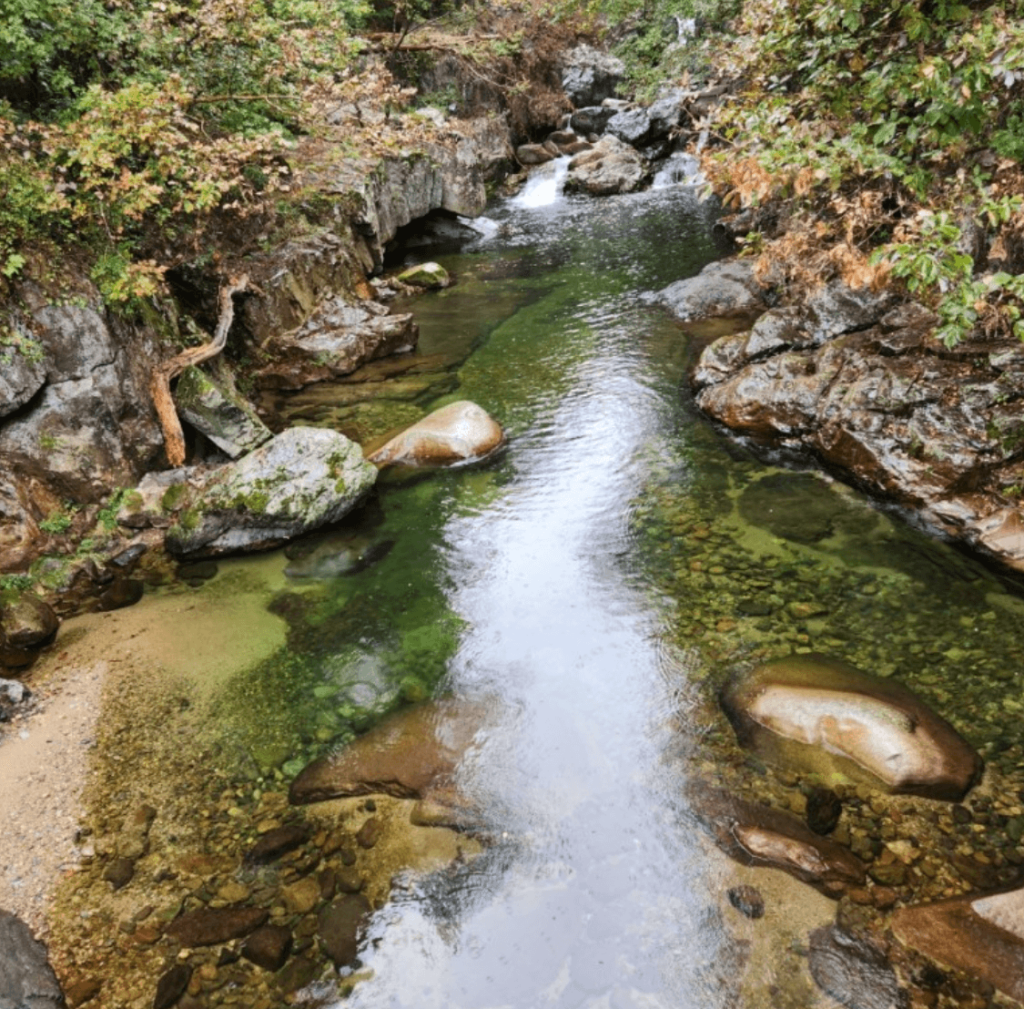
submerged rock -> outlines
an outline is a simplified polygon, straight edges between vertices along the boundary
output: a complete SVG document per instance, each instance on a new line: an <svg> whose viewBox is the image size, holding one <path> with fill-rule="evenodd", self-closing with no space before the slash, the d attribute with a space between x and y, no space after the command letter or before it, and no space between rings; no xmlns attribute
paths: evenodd
<svg viewBox="0 0 1024 1009"><path fill-rule="evenodd" d="M370 915L372 909L366 898L360 894L345 894L323 909L318 916L318 934L324 950L337 967L350 965L356 958L359 946L359 940L364 926Z"/></svg>
<svg viewBox="0 0 1024 1009"><path fill-rule="evenodd" d="M892 924L895 935L906 945L947 966L966 971L984 979L1011 998L1024 1003L1024 888L978 896L972 895L923 905L901 908L893 916Z"/></svg>
<svg viewBox="0 0 1024 1009"><path fill-rule="evenodd" d="M883 952L866 939L850 935L838 926L834 925L816 930L810 936L808 963L813 978L820 988L847 1009L904 1009L909 1004L906 992L899 986L895 972Z"/></svg>
<svg viewBox="0 0 1024 1009"><path fill-rule="evenodd" d="M400 465L413 467L424 466L448 466L480 460L498 450L504 443L504 434L499 424L482 408L470 401L457 401L437 410L392 439L368 457L370 462L378 466Z"/></svg>
<svg viewBox="0 0 1024 1009"><path fill-rule="evenodd" d="M281 433L270 442L236 462L195 477L178 504L177 522L166 534L167 547L178 556L213 556L233 551L262 549L275 546L303 533L343 518L362 498L374 483L377 470L363 459L360 447L339 433L323 429L293 427Z"/></svg>
<svg viewBox="0 0 1024 1009"><path fill-rule="evenodd" d="M289 796L292 803L303 804L344 796L384 793L405 798L422 798L441 791L449 799L452 773L468 749L473 745L486 722L487 710L483 704L456 700L429 701L396 713L340 751L314 761L299 774L291 785Z"/></svg>
<svg viewBox="0 0 1024 1009"><path fill-rule="evenodd" d="M65 1006L65 1002L56 977L49 963L46 948L34 939L27 925L10 913L0 909L0 1008L9 1009L46 1009Z"/></svg>
<svg viewBox="0 0 1024 1009"><path fill-rule="evenodd" d="M248 906L230 906L221 908L203 908L183 914L168 926L166 933L186 947L196 947L214 945L247 935L265 923L269 915L266 909Z"/></svg>
<svg viewBox="0 0 1024 1009"><path fill-rule="evenodd" d="M305 551L292 557L284 572L287 577L295 579L326 579L357 574L387 556L395 545L395 540L374 540L354 533L334 533L328 535Z"/></svg>
<svg viewBox="0 0 1024 1009"><path fill-rule="evenodd" d="M606 135L589 149L575 156L569 164L566 188L578 190L594 195L608 195L631 192L639 187L648 175L648 167L642 156L632 147L615 136Z"/></svg>
<svg viewBox="0 0 1024 1009"><path fill-rule="evenodd" d="M706 824L719 847L732 858L744 864L779 869L814 887L827 896L835 898L848 886L863 885L867 876L864 864L843 846L814 834L793 815L716 792L696 794L693 798L694 813Z"/></svg>
<svg viewBox="0 0 1024 1009"><path fill-rule="evenodd" d="M780 766L818 774L829 780L865 781L894 793L912 794L955 801L960 799L980 776L982 759L956 731L909 690L893 681L872 676L842 661L819 655L797 655L767 663L733 679L722 692L721 701L741 744Z"/></svg>

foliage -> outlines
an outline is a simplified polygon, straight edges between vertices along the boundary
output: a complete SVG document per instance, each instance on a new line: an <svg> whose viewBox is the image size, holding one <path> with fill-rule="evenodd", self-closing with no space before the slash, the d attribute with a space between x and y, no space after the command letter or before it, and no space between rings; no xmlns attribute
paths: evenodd
<svg viewBox="0 0 1024 1009"><path fill-rule="evenodd" d="M951 345L976 330L987 335L1020 331L1019 271L1024 265L1004 256L1003 268L978 277L977 250L969 240L977 223L1009 248L1019 227L1024 145L1019 131L1024 119L1024 26L1019 3L964 5L953 0L801 0L782 6L767 0L747 0L738 30L748 41L728 51L733 71L748 78L749 88L715 121L715 132L733 148L707 165L714 186L734 207L786 205L787 229L805 229L804 253L809 244L845 246L845 261L882 268L940 311L940 337Z"/></svg>
<svg viewBox="0 0 1024 1009"><path fill-rule="evenodd" d="M69 505L64 508L58 509L50 513L46 519L41 520L38 524L40 530L47 533L59 535L67 532L72 523L72 516L73 506Z"/></svg>

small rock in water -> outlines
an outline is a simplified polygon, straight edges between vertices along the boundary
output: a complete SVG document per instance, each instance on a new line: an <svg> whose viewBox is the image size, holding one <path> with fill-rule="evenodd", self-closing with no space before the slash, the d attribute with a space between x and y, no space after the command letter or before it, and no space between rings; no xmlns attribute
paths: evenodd
<svg viewBox="0 0 1024 1009"><path fill-rule="evenodd" d="M242 956L266 970L271 971L279 970L287 960L292 944L292 934L287 927L279 925L265 925L253 932L242 946Z"/></svg>
<svg viewBox="0 0 1024 1009"><path fill-rule="evenodd" d="M371 907L367 899L360 894L346 894L336 900L321 911L319 917L319 936L326 953L337 966L349 965L355 959L358 951L358 940L364 922L371 912Z"/></svg>
<svg viewBox="0 0 1024 1009"><path fill-rule="evenodd" d="M765 912L764 900L759 890L751 885L741 885L729 889L728 896L731 905L748 918L756 920L762 918Z"/></svg>
<svg viewBox="0 0 1024 1009"><path fill-rule="evenodd" d="M182 945L192 947L214 945L247 935L266 922L269 913L263 908L240 906L217 909L205 908L186 913L171 923L167 930L167 934L178 940Z"/></svg>
<svg viewBox="0 0 1024 1009"><path fill-rule="evenodd" d="M176 964L160 977L158 982L153 1004L153 1009L168 1009L175 1004L184 993L191 979L192 972L190 967L183 964Z"/></svg>
<svg viewBox="0 0 1024 1009"><path fill-rule="evenodd" d="M832 832L838 824L842 811L842 803L838 796L833 790L825 788L814 788L807 798L806 816L808 825L813 832L823 836Z"/></svg>
<svg viewBox="0 0 1024 1009"><path fill-rule="evenodd" d="M111 883L114 890L120 890L130 882L134 875L135 867L133 860L125 857L120 857L114 859L106 868L103 874L104 880Z"/></svg>
<svg viewBox="0 0 1024 1009"><path fill-rule="evenodd" d="M246 862L260 864L269 862L302 845L309 839L310 833L309 828L303 825L290 824L273 829L264 834L249 851L246 856Z"/></svg>

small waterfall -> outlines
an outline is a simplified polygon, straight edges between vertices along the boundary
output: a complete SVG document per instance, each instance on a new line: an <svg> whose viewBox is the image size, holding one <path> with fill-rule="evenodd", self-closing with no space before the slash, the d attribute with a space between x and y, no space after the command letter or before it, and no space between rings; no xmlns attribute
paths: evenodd
<svg viewBox="0 0 1024 1009"><path fill-rule="evenodd" d="M561 198L570 160L569 156L563 156L536 168L531 172L521 192L510 201L511 206L527 209L533 209L549 206L558 202Z"/></svg>
<svg viewBox="0 0 1024 1009"><path fill-rule="evenodd" d="M652 182L652 189L661 189L679 185L697 185L705 181L699 170L699 162L697 158L687 153L677 152L669 157L657 172Z"/></svg>

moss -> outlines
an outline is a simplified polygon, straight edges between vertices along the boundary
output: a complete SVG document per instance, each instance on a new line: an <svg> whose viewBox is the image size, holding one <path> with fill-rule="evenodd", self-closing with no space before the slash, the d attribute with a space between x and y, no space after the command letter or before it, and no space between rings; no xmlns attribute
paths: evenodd
<svg viewBox="0 0 1024 1009"><path fill-rule="evenodd" d="M123 495L121 504L129 513L133 514L137 513L143 508L144 502L143 496L136 490L129 490Z"/></svg>
<svg viewBox="0 0 1024 1009"><path fill-rule="evenodd" d="M175 484L168 488L163 495L161 499L161 508L166 512L174 511L181 503L187 489L185 484Z"/></svg>
<svg viewBox="0 0 1024 1009"><path fill-rule="evenodd" d="M179 517L177 525L183 532L191 532L198 528L202 512L198 507L192 507L183 511Z"/></svg>

